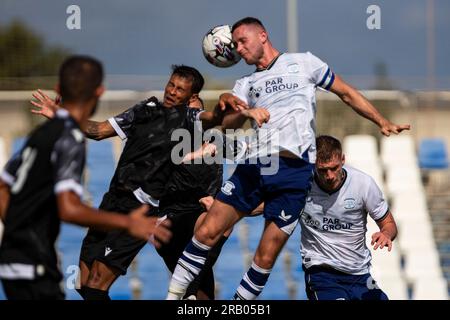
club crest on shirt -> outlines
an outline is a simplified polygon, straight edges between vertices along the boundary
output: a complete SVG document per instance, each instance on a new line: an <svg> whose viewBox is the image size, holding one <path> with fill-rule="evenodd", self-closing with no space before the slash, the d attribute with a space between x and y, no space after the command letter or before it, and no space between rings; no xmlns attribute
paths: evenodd
<svg viewBox="0 0 450 320"><path fill-rule="evenodd" d="M235 186L231 181L226 181L222 187L221 190L224 194L229 196L232 194L232 190L236 187Z"/></svg>
<svg viewBox="0 0 450 320"><path fill-rule="evenodd" d="M300 71L300 67L299 64L296 63L288 65L287 69L289 73L298 73Z"/></svg>
<svg viewBox="0 0 450 320"><path fill-rule="evenodd" d="M356 200L353 198L348 198L344 199L344 209L350 210L348 209L354 209L356 205Z"/></svg>

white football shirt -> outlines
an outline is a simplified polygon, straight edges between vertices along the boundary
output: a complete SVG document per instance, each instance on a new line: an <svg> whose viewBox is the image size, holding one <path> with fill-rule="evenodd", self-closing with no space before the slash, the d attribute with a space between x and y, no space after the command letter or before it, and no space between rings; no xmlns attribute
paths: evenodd
<svg viewBox="0 0 450 320"><path fill-rule="evenodd" d="M266 155L275 154L281 151L286 150L311 163L315 162L316 153L315 140L315 121L316 107L315 92L317 87L329 90L334 80L334 75L328 65L312 54L308 53L282 53L267 69L255 72L236 81L233 90L233 94L245 102L251 107L264 107L270 112L270 120L259 129L253 120L253 128L257 133L249 144L248 157L261 157Z"/></svg>
<svg viewBox="0 0 450 320"><path fill-rule="evenodd" d="M376 221L384 218L388 211L388 204L383 198L382 192L370 176L354 168L345 166L344 169L346 173L346 178L340 189L330 194L320 188L314 180L310 193L307 197L304 210L300 217L301 231L301 247L302 263L308 268L314 265L326 265L343 272L351 274L363 274L368 273L370 268L371 254L366 245L366 234L367 214Z"/></svg>

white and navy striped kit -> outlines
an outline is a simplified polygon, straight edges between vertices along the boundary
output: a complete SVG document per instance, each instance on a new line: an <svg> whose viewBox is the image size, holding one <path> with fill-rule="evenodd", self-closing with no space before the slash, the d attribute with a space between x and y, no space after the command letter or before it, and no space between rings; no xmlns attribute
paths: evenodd
<svg viewBox="0 0 450 320"><path fill-rule="evenodd" d="M270 112L270 121L262 125L258 142L255 138L249 146L249 157L261 157L268 154L275 154L285 149L311 163L315 162L316 149L315 144L315 121L316 105L315 94L317 86L329 91L334 81L335 77L328 65L312 54L308 53L282 53L271 66L264 70L255 72L238 80L233 89L233 94L245 102L251 107L264 107ZM253 122L253 128L258 131L257 125ZM267 140L267 147L262 145Z"/></svg>

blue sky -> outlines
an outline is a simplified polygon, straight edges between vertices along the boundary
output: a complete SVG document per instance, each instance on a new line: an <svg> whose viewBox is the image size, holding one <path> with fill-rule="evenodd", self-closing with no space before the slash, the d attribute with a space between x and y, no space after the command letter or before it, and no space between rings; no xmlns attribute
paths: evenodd
<svg viewBox="0 0 450 320"><path fill-rule="evenodd" d="M94 55L103 61L108 74L121 75L168 75L171 64L188 64L196 67L209 77L234 79L253 70L242 61L237 65L227 69L215 68L202 57L201 42L204 33L214 25L232 23L245 16L255 16L263 21L275 46L282 51L286 51L286 17L285 0L229 0L225 1L209 0L98 0L94 1L84 0L2 0L0 4L0 24L5 24L16 18L22 20L37 33L43 36L49 44L56 44L71 48L74 52ZM408 79L423 78L427 75L426 8L426 1L416 0L367 1L363 0L298 0L299 34L299 51L311 51L329 64L337 73L356 79L373 75L376 62L385 62L389 75L396 79L405 79L404 88L414 89L415 84L409 84ZM438 86L450 85L450 43L448 36L450 29L450 0L435 0L436 75L438 79ZM66 25L66 9L71 3L81 7L81 30L67 30ZM381 7L381 30L368 30L366 26L367 8L371 3Z"/></svg>

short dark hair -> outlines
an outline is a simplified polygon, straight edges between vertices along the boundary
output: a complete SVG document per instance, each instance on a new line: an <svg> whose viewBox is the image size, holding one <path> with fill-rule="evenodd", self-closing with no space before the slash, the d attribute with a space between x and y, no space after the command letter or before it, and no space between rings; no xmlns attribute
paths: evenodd
<svg viewBox="0 0 450 320"><path fill-rule="evenodd" d="M321 135L316 138L317 158L316 162L327 162L331 160L336 156L342 156L342 148L341 144L339 140L331 136L325 135Z"/></svg>
<svg viewBox="0 0 450 320"><path fill-rule="evenodd" d="M204 79L200 72L196 69L195 68L184 65L172 65L172 75L177 75L183 78L189 79L192 80L192 93L197 94L201 91L204 85Z"/></svg>
<svg viewBox="0 0 450 320"><path fill-rule="evenodd" d="M247 17L240 20L233 24L231 31L233 33L235 30L236 29L242 25L247 25L252 24L257 25L263 28L263 30L266 30L264 26L260 20L256 18L252 17Z"/></svg>
<svg viewBox="0 0 450 320"><path fill-rule="evenodd" d="M96 90L102 83L104 74L102 64L94 58L82 55L74 55L67 58L60 67L59 76L60 93L63 101L66 102L85 102L92 98Z"/></svg>

